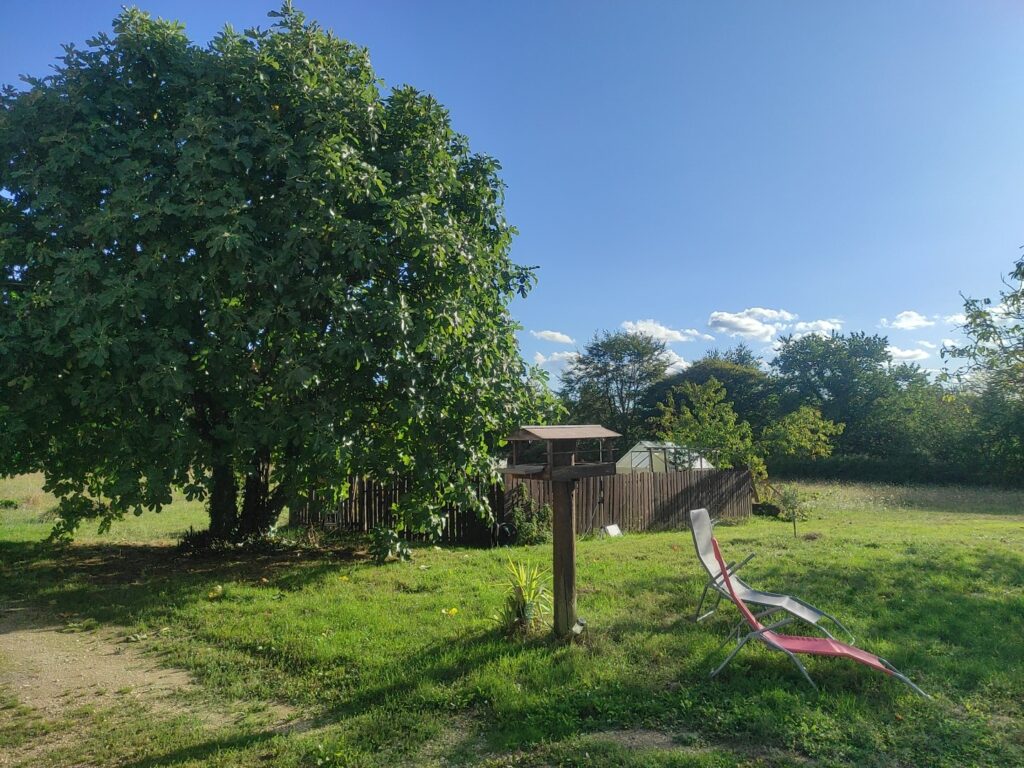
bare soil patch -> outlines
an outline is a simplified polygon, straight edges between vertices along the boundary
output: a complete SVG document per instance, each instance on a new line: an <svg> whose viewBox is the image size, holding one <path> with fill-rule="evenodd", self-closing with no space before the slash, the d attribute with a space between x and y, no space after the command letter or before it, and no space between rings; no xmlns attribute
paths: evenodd
<svg viewBox="0 0 1024 768"><path fill-rule="evenodd" d="M75 624L68 625L29 610L15 609L0 613L0 681L21 703L55 720L84 705L102 708L126 702L141 704L158 715L173 716L184 714L197 718L207 727L216 729L236 723L257 709L263 726L280 732L309 729L310 723L298 720L295 709L277 702L249 702L242 706L195 706L201 689L185 670L161 667L143 653L141 644L127 642L128 630L115 627L99 627L78 631Z"/></svg>
<svg viewBox="0 0 1024 768"><path fill-rule="evenodd" d="M179 699L181 695L195 692L198 688L184 670L159 667L130 643L124 642L127 632L107 627L81 631L69 631L66 625L29 611L16 609L0 614L0 681L24 704L54 718L83 705L105 706L128 700L144 704L156 711L175 715L184 711ZM210 725L222 725L225 717L217 713L204 713L189 709Z"/></svg>
<svg viewBox="0 0 1024 768"><path fill-rule="evenodd" d="M631 729L627 730L611 730L589 734L591 739L612 742L630 749L653 750L668 750L681 747L670 734L659 731L643 729Z"/></svg>

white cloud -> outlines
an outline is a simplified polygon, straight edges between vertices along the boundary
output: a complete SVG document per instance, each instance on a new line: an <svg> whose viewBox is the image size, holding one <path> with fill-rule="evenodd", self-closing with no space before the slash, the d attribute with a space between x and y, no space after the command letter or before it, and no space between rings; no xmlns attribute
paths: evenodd
<svg viewBox="0 0 1024 768"><path fill-rule="evenodd" d="M894 360L898 362L906 362L923 360L929 358L930 354L925 350L921 349L904 349L894 346L888 346L887 350Z"/></svg>
<svg viewBox="0 0 1024 768"><path fill-rule="evenodd" d="M574 361L580 354L575 351L559 351L546 356L539 352L535 352L533 360L536 365L545 366L558 369L562 368L568 363Z"/></svg>
<svg viewBox="0 0 1024 768"><path fill-rule="evenodd" d="M798 315L789 312L785 310L777 310L757 307L747 309L740 313L759 320L781 324L789 323L797 319Z"/></svg>
<svg viewBox="0 0 1024 768"><path fill-rule="evenodd" d="M689 367L690 363L677 353L670 349L666 349L670 362L670 364L667 370L669 374L677 373Z"/></svg>
<svg viewBox="0 0 1024 768"><path fill-rule="evenodd" d="M965 313L954 313L946 316L942 319L947 323L953 325L961 326L965 324L967 319Z"/></svg>
<svg viewBox="0 0 1024 768"><path fill-rule="evenodd" d="M943 347L952 347L957 346L961 343L958 340L950 338L943 338L941 341Z"/></svg>
<svg viewBox="0 0 1024 768"><path fill-rule="evenodd" d="M543 330L541 331L530 331L531 335L538 339L555 343L566 344L572 344L576 342L568 335L561 332L550 330Z"/></svg>
<svg viewBox="0 0 1024 768"><path fill-rule="evenodd" d="M736 313L715 311L710 314L707 325L711 328L726 334L769 343L778 332L787 328L789 323L796 319L797 315L784 310L778 310L755 307Z"/></svg>
<svg viewBox="0 0 1024 768"><path fill-rule="evenodd" d="M715 337L694 329L687 329L679 330L671 328L653 319L625 321L620 326L626 331L632 333L644 333L662 342L686 342L696 340L712 341Z"/></svg>
<svg viewBox="0 0 1024 768"><path fill-rule="evenodd" d="M913 310L905 310L896 315L895 319L891 321L885 318L881 319L880 323L882 327L891 328L901 330L912 330L935 325L935 321Z"/></svg>
<svg viewBox="0 0 1024 768"><path fill-rule="evenodd" d="M919 346L932 350L937 349L937 344L928 341L920 340L916 342Z"/></svg>
<svg viewBox="0 0 1024 768"><path fill-rule="evenodd" d="M812 321L804 321L798 322L792 327L794 337L799 338L814 334L825 336L834 331L838 332L842 330L843 321L836 318L831 318Z"/></svg>

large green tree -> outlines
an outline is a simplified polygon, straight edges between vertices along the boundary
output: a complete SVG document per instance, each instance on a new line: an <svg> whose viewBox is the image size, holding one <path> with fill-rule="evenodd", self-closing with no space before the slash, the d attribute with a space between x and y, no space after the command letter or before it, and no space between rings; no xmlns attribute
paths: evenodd
<svg viewBox="0 0 1024 768"><path fill-rule="evenodd" d="M268 30L223 31L206 47L189 43L182 26L127 9L85 48L68 47L54 74L4 89L0 102L0 390L0 472L43 470L70 529L84 515L110 519L167 504L175 487L209 500L212 533L224 539L266 530L286 503L312 484L342 489L349 474L408 475L415 482L404 506L420 525L437 524L442 501L477 503L469 479L490 473L489 448L517 422L538 420L545 386L521 359L507 305L512 297L528 293L533 274L509 260L512 230L504 218L497 162L472 152L437 101L406 86L385 93L365 50L325 32L286 4Z"/></svg>
<svg viewBox="0 0 1024 768"><path fill-rule="evenodd" d="M995 468L1000 479L1011 480L1019 483L1024 475L1024 257L1017 260L1011 273L1003 279L1004 287L998 298L964 298L964 319L961 329L966 339L943 349L943 357L963 362L961 368L953 373L964 388L974 396L970 400L977 418L974 447L984 446L985 465L990 471Z"/></svg>
<svg viewBox="0 0 1024 768"><path fill-rule="evenodd" d="M865 428L877 402L897 389L899 376L905 373L905 367L892 368L887 338L855 331L847 335L833 333L828 336L813 334L801 337L784 337L772 367L779 378L783 412L790 412L800 405L810 405L819 409L824 417L832 421L845 424L846 428L839 440L839 447L846 452L870 453L875 435Z"/></svg>
<svg viewBox="0 0 1024 768"><path fill-rule="evenodd" d="M595 335L582 352L566 369L562 376L562 397L573 421L599 423L623 434L624 450L645 434L644 420L647 394L652 386L663 379L670 364L665 343L643 333L606 331Z"/></svg>
<svg viewBox="0 0 1024 768"><path fill-rule="evenodd" d="M696 361L684 370L669 376L651 387L646 398L648 415L657 415L657 404L664 402L670 392L685 383L703 385L713 378L722 384L726 391L727 401L731 403L738 415L756 429L762 429L778 418L779 401L777 384L760 365L747 347L741 345L735 349L723 353L714 350Z"/></svg>
<svg viewBox="0 0 1024 768"><path fill-rule="evenodd" d="M843 432L843 425L824 419L817 408L805 404L760 428L755 428L737 413L725 387L713 376L703 383L685 382L670 391L665 401L658 405L659 414L652 425L659 437L703 455L719 468L748 467L757 480L767 477L766 460L782 456L813 460L831 455L833 438Z"/></svg>
<svg viewBox="0 0 1024 768"><path fill-rule="evenodd" d="M677 444L706 458L717 468L745 467L750 469L758 479L766 475L763 461L755 447L753 430L748 422L738 418L722 384L713 377L703 384L685 382L670 392L664 403L659 404L659 416L653 425L659 438Z"/></svg>
<svg viewBox="0 0 1024 768"><path fill-rule="evenodd" d="M966 298L964 304L964 320L961 329L968 339L943 349L943 357L966 360L966 364L959 374L981 373L991 382L1020 398L1024 391L1024 257L1015 263L1014 271L1004 281L1005 287L997 301L987 298Z"/></svg>

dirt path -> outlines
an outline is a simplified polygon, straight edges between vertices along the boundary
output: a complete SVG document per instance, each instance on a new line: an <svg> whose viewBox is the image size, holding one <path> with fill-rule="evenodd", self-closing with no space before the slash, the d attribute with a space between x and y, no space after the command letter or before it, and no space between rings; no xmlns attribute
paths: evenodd
<svg viewBox="0 0 1024 768"><path fill-rule="evenodd" d="M123 628L107 627L86 628L70 626L51 617L24 609L0 609L0 683L23 704L54 721L85 705L102 709L129 702L150 712L159 719L186 715L198 719L204 729L213 731L241 724L279 733L304 731L315 727L312 722L298 719L295 709L274 702L205 703L201 695L185 698L190 694L201 694L201 689L185 670L161 667L143 653L142 643L126 642L129 632ZM19 755L0 753L0 768L38 753L44 753L74 738L74 727L43 736Z"/></svg>
<svg viewBox="0 0 1024 768"><path fill-rule="evenodd" d="M123 642L127 633L105 628L82 631L68 631L68 627L24 610L14 610L0 614L0 681L24 704L52 716L58 716L73 708L87 703L102 706L129 699L144 703L154 710L177 714L184 710L172 697L196 691L196 687L188 674L181 670L158 667L130 643ZM217 725L223 717L213 717L210 724Z"/></svg>

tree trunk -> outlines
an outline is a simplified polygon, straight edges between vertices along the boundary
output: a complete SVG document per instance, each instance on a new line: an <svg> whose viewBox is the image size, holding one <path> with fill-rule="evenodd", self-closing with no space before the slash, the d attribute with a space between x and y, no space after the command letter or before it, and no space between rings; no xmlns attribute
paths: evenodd
<svg viewBox="0 0 1024 768"><path fill-rule="evenodd" d="M237 536L239 523L237 502L238 488L233 469L229 462L218 462L212 466L212 489L209 503L210 525L210 531L213 538L220 541L227 541L232 540Z"/></svg>
<svg viewBox="0 0 1024 768"><path fill-rule="evenodd" d="M240 527L240 536L263 535L274 525L282 507L277 494L270 491L270 470L269 451L261 451L257 455L245 477L244 491Z"/></svg>

